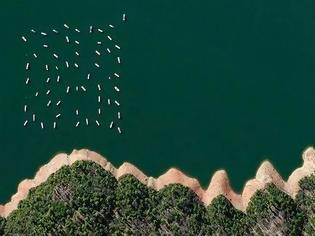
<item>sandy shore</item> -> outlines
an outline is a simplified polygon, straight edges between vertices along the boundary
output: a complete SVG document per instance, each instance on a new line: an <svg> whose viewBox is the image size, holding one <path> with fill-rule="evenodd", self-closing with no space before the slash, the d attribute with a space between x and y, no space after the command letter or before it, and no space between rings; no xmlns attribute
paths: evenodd
<svg viewBox="0 0 315 236"><path fill-rule="evenodd" d="M11 212L17 208L18 204L22 199L26 198L30 189L37 186L46 181L49 176L65 165L72 165L75 161L82 160L90 160L96 162L106 170L111 172L117 179L126 174L132 174L144 184L157 190L161 189L168 184L179 183L192 189L199 197L205 205L209 205L214 198L222 194L238 209L245 211L250 199L257 190L262 189L269 183L274 183L280 189L294 198L299 189L298 183L301 178L311 175L315 170L315 151L311 146L303 152L303 165L295 170L285 182L269 161L264 161L260 166L257 171L255 178L247 181L241 194L234 192L230 185L227 173L223 170L216 171L212 177L209 185L207 189L203 189L200 185L197 179L187 176L178 169L172 168L162 175L156 178L146 176L143 172L131 164L126 162L122 164L119 168L115 168L106 158L95 152L85 149L79 150L75 150L69 155L63 153L57 155L50 161L39 169L33 179L26 179L20 182L17 191L11 198L10 202L0 206L0 216L7 217Z"/></svg>

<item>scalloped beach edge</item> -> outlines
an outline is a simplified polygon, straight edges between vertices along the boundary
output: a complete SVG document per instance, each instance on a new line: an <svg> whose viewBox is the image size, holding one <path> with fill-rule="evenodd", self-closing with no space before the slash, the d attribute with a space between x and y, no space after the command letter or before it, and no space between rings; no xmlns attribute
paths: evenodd
<svg viewBox="0 0 315 236"><path fill-rule="evenodd" d="M159 190L170 184L177 183L181 184L191 189L197 194L200 199L206 206L210 204L213 199L219 195L224 195L232 204L236 208L240 210L245 211L251 198L257 190L263 189L269 183L275 184L278 188L294 198L299 190L299 181L304 177L312 175L315 171L315 151L313 147L308 147L303 153L302 157L303 161L302 166L293 171L286 182L284 180L269 161L264 161L257 170L255 178L247 181L241 194L236 193L231 187L227 173L223 170L219 170L214 173L207 189L203 189L197 179L188 176L176 168L171 168L166 172L157 178L146 176L143 172L133 165L127 162L123 163L119 168L115 168L106 158L95 152L87 149L78 150L74 149L70 155L63 153L55 155L48 163L44 165L38 170L33 179L25 179L19 183L16 194L12 195L10 202L0 206L0 216L7 217L13 210L17 209L19 202L27 197L30 189L35 187L46 181L49 176L57 171L64 165L70 165L79 160L88 160L93 161L98 164L106 170L112 173L117 179L126 174L132 174L141 182L149 187Z"/></svg>

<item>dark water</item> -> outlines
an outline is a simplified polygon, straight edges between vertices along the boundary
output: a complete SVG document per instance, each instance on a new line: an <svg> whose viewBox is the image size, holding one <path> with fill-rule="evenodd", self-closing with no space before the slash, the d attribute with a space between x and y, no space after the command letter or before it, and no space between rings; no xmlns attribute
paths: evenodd
<svg viewBox="0 0 315 236"><path fill-rule="evenodd" d="M301 151L315 141L314 119L315 115L315 97L314 93L315 77L315 2L310 0L296 1L246 0L242 1L220 0L203 1L155 0L120 1L116 0L98 1L31 1L5 0L0 2L0 18L1 22L0 53L1 82L0 91L0 146L1 150L0 181L0 201L5 202L16 191L17 183L24 178L33 176L36 170L58 152L69 152L74 148L88 148L101 153L117 166L124 161L132 162L149 175L157 176L172 166L176 166L188 174L198 178L205 187L216 169L223 168L227 170L234 188L239 192L247 179L252 177L262 160L269 158L285 178L301 161ZM31 28L44 29L62 26L64 22L83 28L92 24L99 25L118 24L123 64L121 85L123 89L121 94L124 135L118 135L106 127L74 128L68 125L57 129L23 128L23 105L27 96L25 92L25 48L20 37ZM122 25L121 14L127 12L128 22Z"/></svg>

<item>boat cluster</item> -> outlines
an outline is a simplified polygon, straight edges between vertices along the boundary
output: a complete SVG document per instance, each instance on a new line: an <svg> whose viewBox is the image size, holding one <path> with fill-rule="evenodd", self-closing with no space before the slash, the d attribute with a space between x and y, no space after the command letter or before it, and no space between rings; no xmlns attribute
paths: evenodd
<svg viewBox="0 0 315 236"><path fill-rule="evenodd" d="M55 109L52 121L45 121L46 112L41 116L34 111L32 104L25 103L23 109L26 117L23 122L23 126L27 127L31 125L36 125L42 129L49 127L57 129L61 120L69 117L69 105L62 112L62 108L71 94L75 96L79 95L78 102L85 96L98 96L95 101L97 109L91 119L83 112L80 109L80 104L77 104L72 114L75 116L73 127L88 126L94 126L99 127L104 126L117 131L120 135L122 131L120 124L122 117L120 108L121 104L119 100L121 89L119 85L121 78L120 68L122 61L120 54L121 47L111 33L116 27L111 24L106 28L98 28L90 25L86 30L70 27L67 23L59 30L55 28L45 32L32 29L30 31L31 36L25 35L21 36L22 40L25 44L29 44L33 35L37 35L42 38L43 44L35 51L33 50L25 55L27 59L25 66L26 77L25 82L26 88L35 87L37 89L29 90L32 95L27 97L33 97L38 99L45 104L44 106L49 109ZM79 58L81 54L80 42L79 38L81 31L92 36L97 34L98 36L93 49L94 56L89 57L93 60L88 67L85 63L81 66L77 59L72 58ZM71 57L64 56L62 52L67 50L54 50L54 46L49 43L49 39L55 36L59 38L64 46L71 45L75 56ZM118 69L112 72L106 73L101 68L108 68L101 57L110 57L113 63L117 64ZM106 119L102 118L104 106L112 108L112 113L106 112L106 114L112 114L110 119ZM81 106L90 106L89 102L82 102ZM126 15L123 14L122 20L126 22ZM104 94L114 94L110 96L103 98ZM47 62L47 58L54 61L52 63ZM81 80L78 79L78 72L73 71L78 70ZM50 96L54 93L57 98ZM40 55L44 55L42 61ZM72 36L75 32L75 37Z"/></svg>

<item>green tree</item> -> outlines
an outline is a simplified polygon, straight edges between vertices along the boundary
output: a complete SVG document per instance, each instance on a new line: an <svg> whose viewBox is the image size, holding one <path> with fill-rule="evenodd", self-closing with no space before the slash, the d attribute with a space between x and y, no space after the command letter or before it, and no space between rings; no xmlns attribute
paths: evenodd
<svg viewBox="0 0 315 236"><path fill-rule="evenodd" d="M268 184L265 189L257 191L252 198L247 209L247 214L248 222L251 228L251 233L257 235L292 235L296 236L301 234L301 232L303 225L303 214L294 201L285 193L280 190L273 184Z"/></svg>

